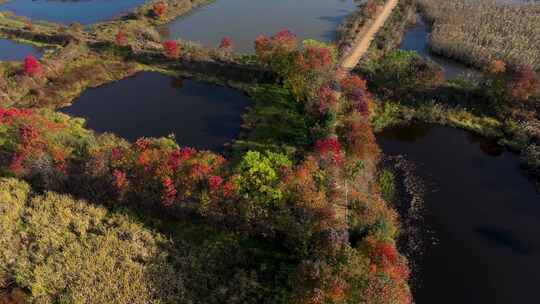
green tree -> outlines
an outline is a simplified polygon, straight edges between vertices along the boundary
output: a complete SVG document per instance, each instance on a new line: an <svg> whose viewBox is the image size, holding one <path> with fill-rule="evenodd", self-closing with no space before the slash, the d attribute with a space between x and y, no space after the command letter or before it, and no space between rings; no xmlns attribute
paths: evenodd
<svg viewBox="0 0 540 304"><path fill-rule="evenodd" d="M291 167L291 161L283 154L266 151L264 154L256 151L249 151L244 156L242 160L235 170L240 175L236 181L243 204L244 213L248 219L258 216L267 216L270 210L276 207L283 197L282 191L279 187L281 170Z"/></svg>

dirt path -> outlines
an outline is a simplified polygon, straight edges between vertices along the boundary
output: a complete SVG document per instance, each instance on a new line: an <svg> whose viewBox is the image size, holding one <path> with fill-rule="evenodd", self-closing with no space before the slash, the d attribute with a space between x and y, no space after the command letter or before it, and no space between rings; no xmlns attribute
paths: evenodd
<svg viewBox="0 0 540 304"><path fill-rule="evenodd" d="M374 37L379 30L384 24L398 3L398 0L388 0L379 14L363 35L363 36L358 38L354 46L349 53L345 56L341 62L340 67L345 70L350 70L354 68L358 63L361 58L368 49Z"/></svg>

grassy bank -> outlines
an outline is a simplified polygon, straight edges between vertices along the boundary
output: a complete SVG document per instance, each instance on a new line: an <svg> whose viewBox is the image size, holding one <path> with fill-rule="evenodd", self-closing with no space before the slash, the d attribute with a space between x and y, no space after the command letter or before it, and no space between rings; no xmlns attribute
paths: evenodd
<svg viewBox="0 0 540 304"><path fill-rule="evenodd" d="M540 4L532 3L524 5L503 5L493 0L470 1L462 0L439 1L435 0L418 0L419 7L423 13L432 24L430 47L435 53L481 68L494 60L502 60L512 65L522 65L529 66L535 69L540 69Z"/></svg>

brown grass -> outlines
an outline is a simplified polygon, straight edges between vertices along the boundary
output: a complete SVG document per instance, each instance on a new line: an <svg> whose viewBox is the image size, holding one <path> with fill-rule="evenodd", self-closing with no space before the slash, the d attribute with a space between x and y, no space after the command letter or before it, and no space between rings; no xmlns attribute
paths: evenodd
<svg viewBox="0 0 540 304"><path fill-rule="evenodd" d="M433 52L462 61L477 67L482 67L487 63L497 59L505 61L512 65L527 65L535 69L540 69L540 3L532 3L524 5L507 5L497 4L495 0L417 0L420 7L427 17L433 24L430 45Z"/></svg>

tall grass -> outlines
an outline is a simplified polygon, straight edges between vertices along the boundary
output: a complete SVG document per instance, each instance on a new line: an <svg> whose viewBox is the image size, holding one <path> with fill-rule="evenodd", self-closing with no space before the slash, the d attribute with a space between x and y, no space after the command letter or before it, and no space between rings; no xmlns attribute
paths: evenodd
<svg viewBox="0 0 540 304"><path fill-rule="evenodd" d="M531 3L520 5L501 4L501 1L491 0L417 0L420 7L426 16L433 24L430 43L430 47L436 53L465 62L477 67L482 67L487 63L493 60L503 60L512 65L527 65L535 69L540 69L540 3Z"/></svg>

